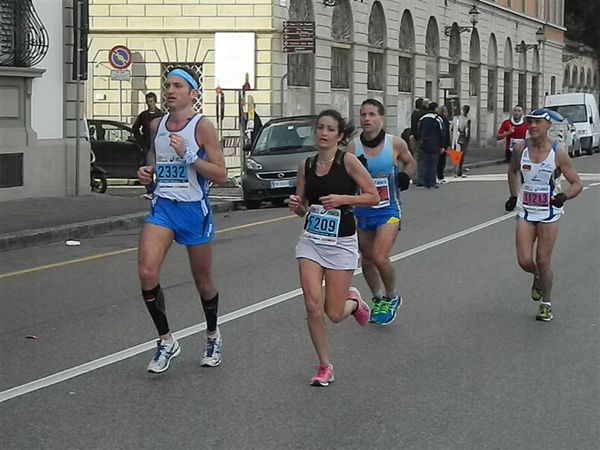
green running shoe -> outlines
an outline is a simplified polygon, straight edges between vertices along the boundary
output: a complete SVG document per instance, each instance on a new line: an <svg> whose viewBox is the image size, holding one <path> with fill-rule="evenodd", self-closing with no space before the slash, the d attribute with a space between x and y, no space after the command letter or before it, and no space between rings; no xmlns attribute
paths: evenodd
<svg viewBox="0 0 600 450"><path fill-rule="evenodd" d="M381 299L379 298L373 297L372 300L371 310L369 319L369 323L377 323L376 318L379 313L380 303L381 305Z"/></svg>
<svg viewBox="0 0 600 450"><path fill-rule="evenodd" d="M538 277L534 277L534 278L531 290L531 298L535 301L540 301L543 297L543 296L540 279Z"/></svg>
<svg viewBox="0 0 600 450"><path fill-rule="evenodd" d="M542 303L541 303L538 308L538 312L536 316L536 320L550 322L553 318L552 309L550 305Z"/></svg>
<svg viewBox="0 0 600 450"><path fill-rule="evenodd" d="M380 325L384 325L388 322L390 317L392 313L392 307L390 301L384 296L378 303L377 313L374 315L372 315L372 319L373 323Z"/></svg>

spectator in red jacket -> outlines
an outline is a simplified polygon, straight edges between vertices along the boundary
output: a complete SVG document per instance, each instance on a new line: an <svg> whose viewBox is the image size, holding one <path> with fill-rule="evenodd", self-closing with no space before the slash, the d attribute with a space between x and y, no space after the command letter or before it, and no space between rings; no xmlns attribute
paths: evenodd
<svg viewBox="0 0 600 450"><path fill-rule="evenodd" d="M515 145L524 142L527 134L528 127L523 118L523 106L517 104L513 109L513 113L511 118L503 121L496 135L497 140L505 139L505 162L509 162Z"/></svg>

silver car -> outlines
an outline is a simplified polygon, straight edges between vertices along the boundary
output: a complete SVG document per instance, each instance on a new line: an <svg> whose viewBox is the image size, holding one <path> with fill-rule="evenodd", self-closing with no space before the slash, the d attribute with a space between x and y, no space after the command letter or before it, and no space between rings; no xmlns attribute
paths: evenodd
<svg viewBox="0 0 600 450"><path fill-rule="evenodd" d="M255 140L253 145L244 147L247 154L245 164L245 172L242 176L242 187L244 202L247 208L259 208L262 202L267 200L280 205L291 195L295 193L297 170L300 162L316 152L315 143L316 116L294 116L269 120L264 126Z"/></svg>

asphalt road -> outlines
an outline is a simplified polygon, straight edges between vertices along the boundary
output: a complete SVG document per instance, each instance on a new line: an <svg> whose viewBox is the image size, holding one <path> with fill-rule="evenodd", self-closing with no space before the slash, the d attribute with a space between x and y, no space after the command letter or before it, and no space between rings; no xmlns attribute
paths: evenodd
<svg viewBox="0 0 600 450"><path fill-rule="evenodd" d="M215 268L221 299L220 310L224 362L217 369L199 367L205 329L200 304L189 273L185 249L173 246L161 277L172 329L178 332L183 351L165 375L151 376L144 370L152 355L154 329L141 300L136 273L137 232L129 231L83 240L80 248L54 244L0 254L0 337L3 343L0 372L0 440L3 449L376 449L600 449L600 156L574 159L588 189L567 205L554 255L555 287L553 300L555 320L549 323L535 322L536 304L528 297L531 280L516 264L513 217L502 212L507 190L503 166L469 171L469 178L449 182L438 190L411 189L406 193L402 231L392 254L404 302L392 326L359 328L352 319L328 328L337 381L326 389L307 386L317 362L307 333L293 250L302 223L282 207L216 215ZM367 293L362 274L355 275L355 285Z"/></svg>

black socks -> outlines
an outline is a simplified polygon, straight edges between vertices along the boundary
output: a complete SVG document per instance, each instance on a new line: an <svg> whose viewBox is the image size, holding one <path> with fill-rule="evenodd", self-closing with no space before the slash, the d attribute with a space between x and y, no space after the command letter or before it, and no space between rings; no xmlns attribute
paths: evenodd
<svg viewBox="0 0 600 450"><path fill-rule="evenodd" d="M201 302L205 313L207 325L207 331L210 333L216 331L217 327L217 323L218 303L219 297L218 293L211 299L207 299L201 298Z"/></svg>
<svg viewBox="0 0 600 450"><path fill-rule="evenodd" d="M166 315L164 296L159 283L155 288L148 290L142 290L142 293L145 305L149 312L160 336L165 335L169 333L169 327Z"/></svg>

